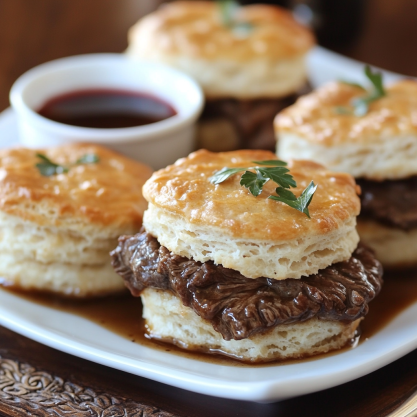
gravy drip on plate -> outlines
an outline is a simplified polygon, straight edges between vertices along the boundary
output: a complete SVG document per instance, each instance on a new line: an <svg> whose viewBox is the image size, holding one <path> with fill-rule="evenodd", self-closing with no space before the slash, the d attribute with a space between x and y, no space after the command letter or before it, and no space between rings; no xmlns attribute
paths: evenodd
<svg viewBox="0 0 417 417"><path fill-rule="evenodd" d="M35 293L28 293L5 287L9 291L35 303L81 316L92 321L121 336L135 343L163 351L167 351L182 356L218 364L232 366L271 366L291 364L300 362L296 360L255 365L247 364L219 355L209 355L199 352L183 350L173 345L151 340L146 337L146 329L144 321L141 317L142 309L140 298L124 295L119 296L85 300L63 299L54 296ZM383 329L386 325L409 306L417 301L417 270L404 272L386 273L384 277L384 284L380 293L370 304L369 312L361 324L360 342L364 341ZM341 349L324 355L319 355L311 358L301 359L301 361L309 361L340 353ZM347 346L344 350L350 349L357 344L353 342L351 346Z"/></svg>

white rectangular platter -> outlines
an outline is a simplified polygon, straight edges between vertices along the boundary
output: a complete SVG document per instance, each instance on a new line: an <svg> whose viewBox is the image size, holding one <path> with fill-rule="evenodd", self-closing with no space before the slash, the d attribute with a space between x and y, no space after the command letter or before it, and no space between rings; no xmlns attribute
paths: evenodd
<svg viewBox="0 0 417 417"><path fill-rule="evenodd" d="M304 362L259 367L239 366L228 366L187 358L136 344L84 318L28 301L4 290L0 290L0 324L16 332L46 345L88 360L177 387L204 394L234 399L267 402L288 398L324 389L344 383L373 371L401 357L417 347L417 303L410 306L380 331L354 349ZM317 86L330 79L341 79L363 82L362 64L317 47L309 57L309 71L313 86ZM7 147L19 143L15 114L9 108L0 117L0 147ZM393 81L401 76L386 72L386 80Z"/></svg>

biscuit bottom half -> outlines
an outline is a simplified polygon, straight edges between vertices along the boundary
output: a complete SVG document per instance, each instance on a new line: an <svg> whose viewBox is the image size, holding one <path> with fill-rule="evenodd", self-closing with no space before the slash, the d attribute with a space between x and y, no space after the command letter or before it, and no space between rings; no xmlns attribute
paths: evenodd
<svg viewBox="0 0 417 417"><path fill-rule="evenodd" d="M118 275L115 274L110 264L92 265L81 265L57 263L42 263L35 260L23 260L17 263L12 255L8 254L0 254L0 282L4 285L20 290L29 291L37 291L55 294L66 297L98 297L125 291L123 284Z"/></svg>
<svg viewBox="0 0 417 417"><path fill-rule="evenodd" d="M66 225L61 227L45 226L0 211L0 283L20 290L29 291L39 291L71 297L85 297L100 296L124 291L123 282L113 269L110 263L108 253L115 244L118 234L125 230L109 227L95 226L72 218L72 230Z"/></svg>
<svg viewBox="0 0 417 417"><path fill-rule="evenodd" d="M363 242L374 250L376 258L383 264L384 268L391 269L397 269L417 267L417 228L409 230L403 230L399 228L387 226L375 221L365 218L358 218L357 229Z"/></svg>
<svg viewBox="0 0 417 417"><path fill-rule="evenodd" d="M297 359L325 353L341 348L349 344L353 339L362 317L352 322L323 320L312 318L303 322L279 325L268 331L242 340L224 340L221 334L215 331L210 323L200 317L190 308L183 305L178 297L168 291L147 288L142 293L143 311L150 337L172 343L182 348L191 350L222 354L240 360L248 362L266 362L276 360Z"/></svg>

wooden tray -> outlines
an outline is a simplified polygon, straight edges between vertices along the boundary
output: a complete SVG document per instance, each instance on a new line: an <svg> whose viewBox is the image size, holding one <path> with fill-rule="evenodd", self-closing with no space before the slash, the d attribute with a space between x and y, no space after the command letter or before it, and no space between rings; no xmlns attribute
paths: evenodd
<svg viewBox="0 0 417 417"><path fill-rule="evenodd" d="M216 398L193 393L158 383L86 361L41 345L4 328L0 327L0 416L67 416L80 417L109 416L210 417L227 417L231 416L248 417L298 417L302 416L357 417L385 416L410 396L417 386L417 350L399 360L371 374L352 382L325 391L271 404L250 403Z"/></svg>

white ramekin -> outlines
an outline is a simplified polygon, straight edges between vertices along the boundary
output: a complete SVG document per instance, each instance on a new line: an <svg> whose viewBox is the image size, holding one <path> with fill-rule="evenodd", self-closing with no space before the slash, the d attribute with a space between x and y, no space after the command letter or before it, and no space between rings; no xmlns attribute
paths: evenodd
<svg viewBox="0 0 417 417"><path fill-rule="evenodd" d="M88 54L55 60L35 67L19 77L12 87L10 94L11 105L17 114L21 141L23 145L34 148L40 148L76 142L87 142L100 144L106 146L158 169L170 164L194 150L194 124L202 110L204 100L202 91L198 84L188 76L167 66L151 63L131 60L120 54ZM177 115L155 123L136 127L110 129L77 127L56 122L41 116L37 112L45 102L52 98L76 90L99 89L101 88L131 90L150 94L160 98L173 106Z"/></svg>

